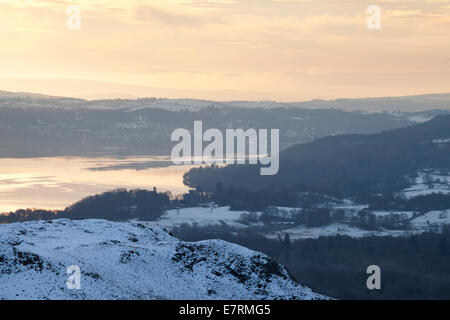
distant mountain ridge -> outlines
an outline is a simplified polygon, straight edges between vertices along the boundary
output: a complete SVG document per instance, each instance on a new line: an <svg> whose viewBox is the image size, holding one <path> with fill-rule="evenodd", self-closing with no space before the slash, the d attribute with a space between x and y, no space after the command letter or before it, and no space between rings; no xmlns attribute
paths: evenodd
<svg viewBox="0 0 450 320"><path fill-rule="evenodd" d="M306 108L308 104L295 106L295 104L272 102L217 102L204 100L182 99L158 99L154 98L131 100L120 99L91 101L79 99L53 97L23 93L10 93L0 92L0 157L92 156L122 156L169 155L173 145L170 138L172 132L178 128L192 129L194 121L202 120L204 129L213 128L224 130L228 128L242 129L255 128L280 128L280 148L284 149L295 144L307 142L326 136L352 133L363 134L375 133L426 121L440 114L449 114L450 110L435 110L416 112L385 112L345 111L333 108L325 109Z"/></svg>
<svg viewBox="0 0 450 320"><path fill-rule="evenodd" d="M307 101L303 102L295 102L289 104L296 107L323 108L335 108L345 110L358 110L371 112L388 111L414 112L439 109L446 110L450 110L450 93L443 93L439 94L428 94L408 96L392 97L357 98L353 99L318 100Z"/></svg>
<svg viewBox="0 0 450 320"><path fill-rule="evenodd" d="M0 107L5 104L7 99L15 99L22 100L24 99L34 107L53 108L62 108L123 109L149 107L153 107L174 110L186 109L195 110L211 106L219 107L252 108L288 108L317 109L339 109L348 111L385 112L415 112L437 110L450 110L450 93L442 93L392 97L354 98L344 98L329 100L317 99L313 100L292 102L260 101L253 100L249 101L241 100L219 101L200 99L178 98L179 99L159 98L152 96L137 98L91 99L74 98L61 96L54 96L35 93L0 91Z"/></svg>

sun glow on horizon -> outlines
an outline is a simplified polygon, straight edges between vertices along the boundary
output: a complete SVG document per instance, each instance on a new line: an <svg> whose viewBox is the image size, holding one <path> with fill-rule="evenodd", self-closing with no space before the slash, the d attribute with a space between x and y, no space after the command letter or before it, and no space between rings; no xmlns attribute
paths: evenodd
<svg viewBox="0 0 450 320"><path fill-rule="evenodd" d="M291 101L318 98L392 96L450 91L450 1L372 1L366 4L356 0L344 1L320 0L266 0L262 1L242 0L119 0L115 1L91 0L58 1L50 0L0 0L0 39L2 46L0 53L0 90L29 91L48 94L85 97L108 96L158 96L234 100L238 99ZM381 7L382 28L378 30L368 30L365 25L368 18L367 7L372 4ZM67 29L68 6L80 7L80 30ZM57 84L60 79L69 79L70 83Z"/></svg>

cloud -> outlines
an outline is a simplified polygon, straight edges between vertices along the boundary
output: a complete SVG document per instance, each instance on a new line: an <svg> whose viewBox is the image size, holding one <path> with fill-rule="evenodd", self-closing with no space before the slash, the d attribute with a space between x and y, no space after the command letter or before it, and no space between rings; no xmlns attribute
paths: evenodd
<svg viewBox="0 0 450 320"><path fill-rule="evenodd" d="M188 12L180 10L175 7L170 7L164 8L155 6L143 5L139 5L134 8L134 16L138 21L143 22L150 22L163 24L171 26L198 27L207 24L215 23L219 23L221 21L218 19L214 19L207 15L197 12L193 10L195 12Z"/></svg>

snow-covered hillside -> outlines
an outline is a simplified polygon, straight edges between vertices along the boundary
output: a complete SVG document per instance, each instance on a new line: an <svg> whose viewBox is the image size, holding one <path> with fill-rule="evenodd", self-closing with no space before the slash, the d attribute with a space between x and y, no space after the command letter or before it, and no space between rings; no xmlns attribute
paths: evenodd
<svg viewBox="0 0 450 320"><path fill-rule="evenodd" d="M237 245L218 240L211 240L192 243L178 241L163 229L156 227L149 228L142 224L130 222L113 222L101 220L85 220L77 221L62 219L50 221L38 221L0 225L0 299L320 299L325 297L315 293L294 280L284 268L266 256ZM79 266L81 273L80 289L70 289L66 282L72 274L67 274L67 268L74 265Z"/></svg>
<svg viewBox="0 0 450 320"><path fill-rule="evenodd" d="M414 198L414 197L427 195L439 193L444 194L450 194L450 173L445 170L439 170L427 169L418 172L416 177L409 179L412 181L411 185L400 193L400 195L408 199ZM444 139L439 141L445 141Z"/></svg>

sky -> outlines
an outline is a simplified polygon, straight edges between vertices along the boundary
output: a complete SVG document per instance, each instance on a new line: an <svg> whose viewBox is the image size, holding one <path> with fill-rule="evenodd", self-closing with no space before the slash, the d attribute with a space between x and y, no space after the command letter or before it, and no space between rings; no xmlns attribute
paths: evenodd
<svg viewBox="0 0 450 320"><path fill-rule="evenodd" d="M418 1L308 0L101 0L0 0L0 90L21 91L88 98L149 97L189 98L223 100L262 100L295 101L322 99L392 96L450 92L450 1L432 0ZM371 6L377 6L380 10L379 20L366 10ZM376 28L375 21L380 21L380 28ZM80 11L79 20L76 13L77 6Z"/></svg>

